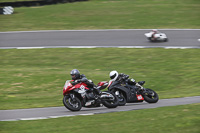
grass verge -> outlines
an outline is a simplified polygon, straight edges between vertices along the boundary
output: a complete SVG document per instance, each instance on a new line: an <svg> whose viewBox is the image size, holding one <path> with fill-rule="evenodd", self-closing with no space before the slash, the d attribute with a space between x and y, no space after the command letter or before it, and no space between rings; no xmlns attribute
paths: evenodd
<svg viewBox="0 0 200 133"><path fill-rule="evenodd" d="M106 0L90 0L90 1L70 3L53 5L36 7L29 7L15 8L14 15L0 15L0 31L15 31L46 30L50 30L85 29L144 29L177 28L200 28L200 1L198 0L158 0L114 0L110 1Z"/></svg>
<svg viewBox="0 0 200 133"><path fill-rule="evenodd" d="M135 111L117 112L113 113L101 114L89 116L80 116L68 117L52 119L42 120L24 121L4 122L0 122L1 126L0 130L2 133L16 133L21 132L19 133L46 132L53 132L60 133L64 132L77 133L83 132L92 133L103 133L107 132L114 133L131 133L135 132L146 133L188 133L199 133L200 127L199 128L200 118L200 112L199 114L200 107L200 103L195 104L170 107L164 107L152 109L134 110Z"/></svg>
<svg viewBox="0 0 200 133"><path fill-rule="evenodd" d="M70 79L70 71L75 68L80 70L81 73L85 74L88 79L92 79L96 85L100 81L109 81L109 72L112 70L117 70L120 72L128 74L137 81L143 80L147 81L145 87L154 89L159 95L161 99L168 98L194 96L200 95L199 68L200 64L199 59L200 58L199 49L189 49L185 50L177 49L162 49L158 48L152 49L128 49L110 48L78 49L64 48L62 49L59 48L55 49L34 49L26 50L8 49L0 50L0 93L0 98L1 104L0 109L32 108L33 107L62 106L62 90L65 80Z"/></svg>

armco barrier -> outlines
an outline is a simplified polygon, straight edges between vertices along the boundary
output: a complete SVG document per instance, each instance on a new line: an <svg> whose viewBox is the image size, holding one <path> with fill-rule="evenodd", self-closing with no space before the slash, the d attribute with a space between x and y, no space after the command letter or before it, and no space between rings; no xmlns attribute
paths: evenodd
<svg viewBox="0 0 200 133"><path fill-rule="evenodd" d="M29 0L31 1L24 1L8 2L2 2L0 3L0 7L10 6L15 7L20 7L24 6L28 7L33 6L39 6L48 5L60 3L74 2L83 1L89 1L87 0L31 0L33 1Z"/></svg>

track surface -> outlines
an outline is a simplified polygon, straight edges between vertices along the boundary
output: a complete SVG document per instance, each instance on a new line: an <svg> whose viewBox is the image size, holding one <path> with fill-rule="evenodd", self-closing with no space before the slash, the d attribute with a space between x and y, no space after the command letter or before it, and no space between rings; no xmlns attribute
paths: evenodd
<svg viewBox="0 0 200 133"><path fill-rule="evenodd" d="M157 43L150 43L143 34L151 30L133 30L100 30L68 31L42 31L20 32L0 32L0 49L14 48L25 47L41 47L50 48L61 47L80 46L84 47L85 46L110 47L127 46L135 46L158 47L177 47L196 48L200 48L200 42L196 41L200 38L200 29L192 30L159 30L162 32L166 33L169 39L169 42ZM105 113L122 111L135 110L149 108L154 108L166 106L172 106L188 104L195 103L200 103L200 95L195 97L180 98L170 99L164 99L160 100L155 104L149 104L145 102L141 103L130 103L125 106L120 106L114 109L108 109L104 107L94 108L82 108L82 110L78 112L73 112L69 111L64 107L39 108L29 109L7 110L0 110L0 121L4 121L21 120L27 120L42 119L62 117L66 116L83 115L91 115L101 113Z"/></svg>
<svg viewBox="0 0 200 133"><path fill-rule="evenodd" d="M6 48L27 47L50 47L48 48L57 47L80 46L91 46L106 47L129 46L137 46L160 47L191 47L200 48L200 42L196 40L200 39L200 29L188 30L190 29L170 30L159 30L162 32L166 33L169 39L169 42L152 43L147 40L144 34L150 31L150 29L143 29L139 30L133 29L128 30L78 30L56 31L41 31L19 32L0 32L0 49Z"/></svg>
<svg viewBox="0 0 200 133"><path fill-rule="evenodd" d="M137 110L141 109L154 108L168 106L172 106L189 104L196 103L200 103L200 96L197 96L193 97L178 98L168 99L162 99L158 101L158 102L154 104L150 104L145 102L141 103L129 103L124 106L118 106L117 108L109 109L105 107L91 108L82 108L81 111L76 112L72 112L68 110L63 106L64 107L59 107L41 108L26 109L10 110L0 110L0 121L6 121L25 120L45 119L52 118L65 117L69 116L82 115L90 115L104 113L116 112L123 111Z"/></svg>

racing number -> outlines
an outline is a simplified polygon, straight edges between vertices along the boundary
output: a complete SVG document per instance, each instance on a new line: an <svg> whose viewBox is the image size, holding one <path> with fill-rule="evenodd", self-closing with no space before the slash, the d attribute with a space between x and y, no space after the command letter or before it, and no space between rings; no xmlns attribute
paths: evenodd
<svg viewBox="0 0 200 133"><path fill-rule="evenodd" d="M141 95L137 95L137 99L139 100L143 100L143 97Z"/></svg>

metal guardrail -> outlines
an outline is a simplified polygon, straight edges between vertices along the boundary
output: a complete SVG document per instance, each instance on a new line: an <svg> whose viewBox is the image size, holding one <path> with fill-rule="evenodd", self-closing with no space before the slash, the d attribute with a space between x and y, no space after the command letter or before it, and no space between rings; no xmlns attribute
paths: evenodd
<svg viewBox="0 0 200 133"><path fill-rule="evenodd" d="M25 1L21 0L21 1L18 0L14 2L1 2L0 0L0 7L10 6L14 7L18 7L27 6L27 7L34 6L39 6L48 5L60 3L76 2L81 1L88 1L86 0L33 0Z"/></svg>

